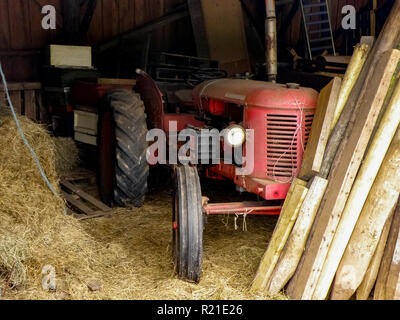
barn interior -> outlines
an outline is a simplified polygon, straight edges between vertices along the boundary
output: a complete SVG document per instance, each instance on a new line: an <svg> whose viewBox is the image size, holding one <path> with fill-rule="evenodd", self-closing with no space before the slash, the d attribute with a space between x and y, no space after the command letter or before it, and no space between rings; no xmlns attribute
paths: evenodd
<svg viewBox="0 0 400 320"><path fill-rule="evenodd" d="M395 255L400 238L399 172L399 106L400 34L400 0L0 0L0 59L2 80L0 87L0 300L182 300L399 299L400 267ZM222 140L230 141L228 133L244 135L241 143L229 142L231 148L249 154L248 129L255 129L255 167L250 175L237 173L247 163L182 165L168 162L149 163L152 156L161 159L161 149L149 156L150 140L145 135L157 128L171 136L187 129L202 137L203 129L229 130ZM368 242L359 266L353 251ZM362 238L366 229L374 233L373 240ZM328 243L326 252L319 248L324 241ZM347 269L354 265L357 277ZM171 121L179 127L171 130ZM372 228L370 220L379 221Z"/></svg>

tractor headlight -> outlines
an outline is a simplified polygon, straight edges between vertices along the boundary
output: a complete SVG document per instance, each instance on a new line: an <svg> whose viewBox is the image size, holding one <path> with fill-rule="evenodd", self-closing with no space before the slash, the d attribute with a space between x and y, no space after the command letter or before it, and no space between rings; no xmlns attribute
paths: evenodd
<svg viewBox="0 0 400 320"><path fill-rule="evenodd" d="M230 145L234 147L237 147L242 146L246 139L246 132L244 128L238 125L229 126L226 130L225 138Z"/></svg>

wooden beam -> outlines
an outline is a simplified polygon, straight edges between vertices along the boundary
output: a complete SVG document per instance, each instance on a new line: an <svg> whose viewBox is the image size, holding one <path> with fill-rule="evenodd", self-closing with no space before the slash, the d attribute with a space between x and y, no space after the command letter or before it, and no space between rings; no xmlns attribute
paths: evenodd
<svg viewBox="0 0 400 320"><path fill-rule="evenodd" d="M83 191L71 183L65 180L63 180L59 183L63 186L79 196L99 209L103 211L111 211L112 209L103 203L92 196Z"/></svg>
<svg viewBox="0 0 400 320"><path fill-rule="evenodd" d="M216 0L212 1L204 0L191 0L189 3L189 9L191 5L192 22L194 33L197 34L196 39L199 54L204 57L219 61L221 68L226 71L229 75L246 72L250 69L249 59L242 7L239 0ZM223 25L220 21L224 21ZM229 25L229 28L225 27Z"/></svg>
<svg viewBox="0 0 400 320"><path fill-rule="evenodd" d="M375 69L377 65L381 60L384 53L398 46L399 44L400 28L400 19L398 19L398 13L400 10L400 0L396 0L393 6L390 14L380 35L371 51L354 87L353 88L340 116L339 120L330 137L326 148L322 167L320 173L322 177L327 178L331 170L332 164L342 140L344 136L351 118L356 112L356 108L361 96L365 94L370 88L369 82L371 82L375 76Z"/></svg>
<svg viewBox="0 0 400 320"><path fill-rule="evenodd" d="M372 259L367 271L361 284L357 290L356 296L357 300L368 300L376 281L384 252L387 242L389 233L393 220L393 211L390 216L387 220L384 227L381 237L380 236L379 242Z"/></svg>
<svg viewBox="0 0 400 320"><path fill-rule="evenodd" d="M376 36L376 16L377 4L377 0L372 0L372 9L370 12L370 30L371 36Z"/></svg>
<svg viewBox="0 0 400 320"><path fill-rule="evenodd" d="M66 43L71 45L74 44L80 44L80 26L81 22L80 15L80 0L70 0L66 1L61 1L62 6L63 24L63 31Z"/></svg>
<svg viewBox="0 0 400 320"><path fill-rule="evenodd" d="M19 56L17 57L26 56L31 56L40 55L42 51L38 50L11 50L9 51L0 51L0 57L14 57Z"/></svg>
<svg viewBox="0 0 400 320"><path fill-rule="evenodd" d="M340 90L336 108L329 132L329 134L331 133L338 121L340 116L355 85L357 81L363 67L367 59L369 53L372 47L366 44L359 44L354 48L354 52L343 79L342 86Z"/></svg>
<svg viewBox="0 0 400 320"><path fill-rule="evenodd" d="M381 109L393 75L400 59L400 50L393 50L386 53L375 69L374 76L368 84L370 88L358 99L358 106L349 126L345 136L342 140L329 179L328 187L318 212L315 223L311 232L305 254L296 272L289 285L287 293L290 298L308 300L312 298L324 262L349 194L364 155L379 113Z"/></svg>
<svg viewBox="0 0 400 320"><path fill-rule="evenodd" d="M81 22L80 27L80 34L83 39L85 39L89 30L94 13L97 6L97 0L88 0L88 2L86 10Z"/></svg>
<svg viewBox="0 0 400 320"><path fill-rule="evenodd" d="M33 90L40 90L41 88L41 83L39 82L8 82L7 85L7 87L9 91L14 91ZM4 91L4 87L1 83L0 86L0 91Z"/></svg>
<svg viewBox="0 0 400 320"><path fill-rule="evenodd" d="M305 245L314 220L327 186L328 181L319 177L314 177L306 197L300 209L299 215L294 226L271 277L271 279L267 285L267 294L272 296L279 293L284 287L293 275L303 254Z"/></svg>
<svg viewBox="0 0 400 320"><path fill-rule="evenodd" d="M386 300L386 289L388 277L398 240L400 228L400 202L395 211L392 225L390 230L386 247L384 252L379 270L374 292L374 300Z"/></svg>
<svg viewBox="0 0 400 320"><path fill-rule="evenodd" d="M306 147L303 159L302 166L299 176L302 179L307 181L319 173L321 167L326 146L331 131L332 123L335 113L340 91L342 84L341 78L336 77L324 88L322 90L319 95L317 108L315 113L310 136Z"/></svg>
<svg viewBox="0 0 400 320"><path fill-rule="evenodd" d="M381 235L385 224L398 201L400 190L398 183L400 176L400 129L397 134L391 145L373 185L357 222L340 263L333 286L332 294L332 298L341 300L350 298L360 285L369 266ZM347 223L344 219L342 223Z"/></svg>
<svg viewBox="0 0 400 320"><path fill-rule="evenodd" d="M208 40L203 11L202 4L201 0L188 0L188 6L190 14L192 26L194 31L194 36L196 44L197 50L197 56L204 58L210 58L210 50Z"/></svg>
<svg viewBox="0 0 400 320"><path fill-rule="evenodd" d="M400 123L400 82L397 82L396 88L387 105L382 107L386 110L374 136L362 164L347 200L344 210L328 253L316 288L312 299L325 299L327 295L335 274L360 215L374 182L379 170L387 170L391 164L383 161L398 127ZM386 183L379 188L389 189ZM400 177L400 171L399 175L395 175L397 182ZM357 267L357 274L360 275L360 271ZM396 161L396 158L392 158L391 161ZM368 265L368 263L365 268L365 272ZM353 293L357 290L355 287ZM400 161L398 165L400 168Z"/></svg>
<svg viewBox="0 0 400 320"><path fill-rule="evenodd" d="M398 234L397 234L395 246L394 251L389 270L387 277L385 291L385 300L400 300L400 229Z"/></svg>
<svg viewBox="0 0 400 320"><path fill-rule="evenodd" d="M152 21L132 30L122 34L115 38L100 45L95 48L96 52L102 52L109 49L113 48L119 45L122 41L130 39L136 37L142 36L155 30L178 20L180 20L189 16L189 13L186 6L182 6L161 17Z"/></svg>
<svg viewBox="0 0 400 320"><path fill-rule="evenodd" d="M25 116L34 121L38 121L38 114L39 116L38 108L36 102L36 98L35 96L36 94L34 90L25 90L24 93L24 102L25 112Z"/></svg>
<svg viewBox="0 0 400 320"><path fill-rule="evenodd" d="M290 188L272 237L268 246L267 250L262 259L255 278L252 283L251 288L252 291L261 291L265 289L281 253L291 232L293 226L298 216L300 208L306 196L308 190L306 187L306 182L295 178Z"/></svg>
<svg viewBox="0 0 400 320"><path fill-rule="evenodd" d="M74 198L74 196L66 192L62 191L61 193L64 198L74 207L78 209L83 213L87 215L89 215L93 213L95 211L89 207L81 201Z"/></svg>

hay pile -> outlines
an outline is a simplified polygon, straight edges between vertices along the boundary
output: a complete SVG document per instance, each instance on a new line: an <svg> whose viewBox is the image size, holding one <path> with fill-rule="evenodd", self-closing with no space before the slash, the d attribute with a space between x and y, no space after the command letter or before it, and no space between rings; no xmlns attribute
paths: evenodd
<svg viewBox="0 0 400 320"><path fill-rule="evenodd" d="M92 255L96 256L97 244L83 229L77 221L63 214L65 205L63 200L54 196L42 179L31 155L19 136L13 118L3 109L0 113L0 283L8 282L10 287L22 290L32 287L41 288L41 282L44 277L41 273L44 266L49 265L53 266L63 279L71 279L78 273L90 272L93 262ZM58 182L58 176L55 169L55 144L45 129L22 116L20 120L27 139L34 148L45 172L50 182L57 188Z"/></svg>
<svg viewBox="0 0 400 320"><path fill-rule="evenodd" d="M74 171L78 167L79 163L79 151L73 139L71 138L58 137L54 137L53 140L55 144L55 149L56 153L55 158L55 169L59 176L62 176L68 173Z"/></svg>
<svg viewBox="0 0 400 320"><path fill-rule="evenodd" d="M158 191L150 196L144 207L140 209L117 209L112 217L79 222L63 214L64 201L56 198L43 182L31 156L18 135L13 121L9 115L0 112L0 287L4 289L7 281L9 285L5 294L4 299L265 299L265 296L253 296L246 290L254 275L276 222L276 218L266 217L248 217L247 225L249 232L234 231L232 217L226 228L221 217L211 217L206 229L204 254L203 277L199 285L182 282L175 277L171 257L171 196L164 191ZM49 180L56 186L58 178L56 171L56 145L43 128L22 117L21 122L28 139L36 151ZM55 267L57 284L56 291L42 290L42 268L47 265ZM102 284L100 290L90 291L94 284ZM95 191L95 186L87 186L87 191Z"/></svg>

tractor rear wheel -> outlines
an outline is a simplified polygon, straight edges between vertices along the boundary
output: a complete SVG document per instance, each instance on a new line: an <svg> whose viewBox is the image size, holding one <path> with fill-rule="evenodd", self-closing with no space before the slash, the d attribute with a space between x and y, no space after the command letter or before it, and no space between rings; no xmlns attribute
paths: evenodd
<svg viewBox="0 0 400 320"><path fill-rule="evenodd" d="M200 279L202 267L203 245L203 224L202 199L200 181L196 167L184 166L179 166L176 171L176 178L175 191L173 205L173 256L175 269L180 279L192 282L198 283Z"/></svg>
<svg viewBox="0 0 400 320"><path fill-rule="evenodd" d="M141 100L139 95L127 90L118 89L107 94L99 122L99 187L102 200L109 205L116 204L123 207L141 207L144 202L147 189L147 181L149 173L149 168L146 157L147 144L146 139L147 130L146 117L143 101Z"/></svg>

